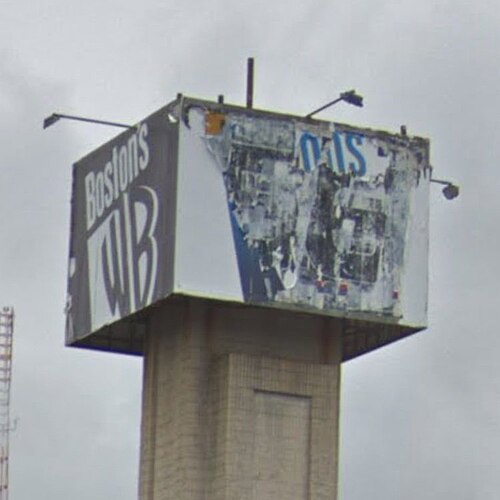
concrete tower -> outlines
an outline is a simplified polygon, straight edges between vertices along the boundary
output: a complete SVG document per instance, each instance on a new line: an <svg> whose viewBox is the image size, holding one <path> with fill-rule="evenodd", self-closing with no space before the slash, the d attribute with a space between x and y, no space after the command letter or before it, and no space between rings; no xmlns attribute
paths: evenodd
<svg viewBox="0 0 500 500"><path fill-rule="evenodd" d="M429 145L424 139L180 97L75 164L74 169L66 340L71 345L144 356L144 372L140 478L141 500L264 500L268 499L329 500L337 498L339 392L341 363L416 332L427 326L427 296Z"/></svg>

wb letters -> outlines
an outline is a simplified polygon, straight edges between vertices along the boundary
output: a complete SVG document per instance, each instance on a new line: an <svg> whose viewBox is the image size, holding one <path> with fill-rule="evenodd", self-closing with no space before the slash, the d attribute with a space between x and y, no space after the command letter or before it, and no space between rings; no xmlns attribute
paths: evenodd
<svg viewBox="0 0 500 500"><path fill-rule="evenodd" d="M158 219L159 203L156 191L149 186L133 183L139 174L148 167L150 154L147 142L147 125L142 124L138 132L129 138L125 144L113 148L110 160L106 162L101 170L88 173L84 180L87 235L88 272L92 329L129 314L150 304L154 297L158 263L158 246L155 234Z"/></svg>

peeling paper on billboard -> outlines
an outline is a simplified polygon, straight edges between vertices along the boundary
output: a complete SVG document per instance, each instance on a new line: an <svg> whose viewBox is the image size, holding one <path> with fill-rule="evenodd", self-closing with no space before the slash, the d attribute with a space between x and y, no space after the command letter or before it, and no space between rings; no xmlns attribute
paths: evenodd
<svg viewBox="0 0 500 500"><path fill-rule="evenodd" d="M216 120L207 113L203 115L198 111L190 114L206 117L207 127L185 128L185 147L189 148L190 135L195 134L197 143L201 140L212 161L198 157L199 169L216 168L224 189L239 277L242 300L248 303L289 306L335 314L345 312L374 314L398 320L411 310L412 322L425 324L427 281L418 276L427 261L427 217L426 198L430 173L428 166L428 145L426 141L328 124L315 125L289 119L275 119L239 113L217 114ZM415 280L421 282L414 294L409 284ZM424 239L413 249L409 246L418 238Z"/></svg>

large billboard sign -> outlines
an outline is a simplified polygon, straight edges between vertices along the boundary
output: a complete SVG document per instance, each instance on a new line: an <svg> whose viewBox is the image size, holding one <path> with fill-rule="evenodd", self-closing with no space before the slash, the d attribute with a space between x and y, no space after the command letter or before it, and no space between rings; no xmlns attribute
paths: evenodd
<svg viewBox="0 0 500 500"><path fill-rule="evenodd" d="M174 158L177 150L175 129L168 126L165 110L161 110L117 138L76 163L74 167L67 311L67 341L72 342L145 308L170 293L168 264L171 259L167 242L169 206L173 201L168 190L172 173L167 167L170 157Z"/></svg>
<svg viewBox="0 0 500 500"><path fill-rule="evenodd" d="M68 343L78 341L172 295L184 295L352 319L376 324L384 323L417 330L426 327L427 303L429 144L425 139L183 98L163 109L75 165L69 288Z"/></svg>

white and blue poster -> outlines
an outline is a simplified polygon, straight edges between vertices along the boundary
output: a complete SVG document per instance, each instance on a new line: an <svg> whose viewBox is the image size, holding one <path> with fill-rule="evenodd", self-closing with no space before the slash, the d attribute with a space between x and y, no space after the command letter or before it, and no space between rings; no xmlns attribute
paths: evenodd
<svg viewBox="0 0 500 500"><path fill-rule="evenodd" d="M176 289L185 293L337 316L356 315L375 321L399 322L413 326L424 326L426 322L427 294L429 148L427 140L333 124L245 111L212 111L201 105L184 107L180 127L178 207L175 279Z"/></svg>

